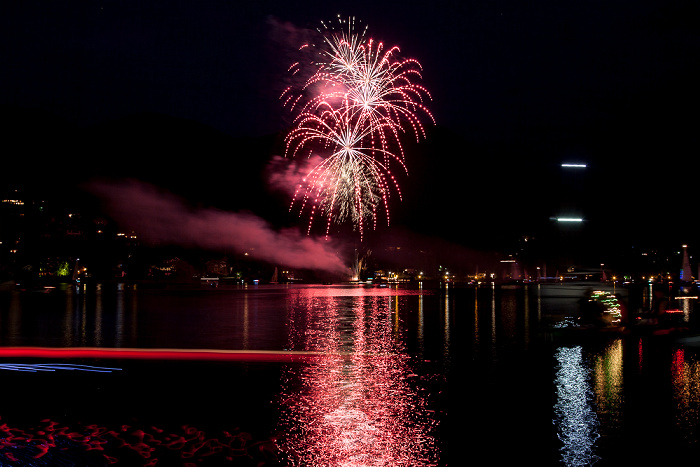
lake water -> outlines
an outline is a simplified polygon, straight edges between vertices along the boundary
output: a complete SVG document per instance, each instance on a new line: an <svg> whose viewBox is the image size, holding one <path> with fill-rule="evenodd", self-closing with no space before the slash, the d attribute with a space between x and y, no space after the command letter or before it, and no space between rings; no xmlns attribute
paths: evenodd
<svg viewBox="0 0 700 467"><path fill-rule="evenodd" d="M560 339L555 328L577 313L584 287L572 284L539 284L431 289L348 285L232 286L151 289L133 285L98 284L76 291L72 287L47 293L0 291L0 374L4 380L0 410L0 465L112 465L397 466L502 465L529 462L545 465L616 465L622 462L673 463L700 452L700 359L695 340L679 341L672 336L620 335ZM649 294L642 289L616 289L624 303L643 306ZM682 301L685 322L693 324L693 299ZM89 353L97 349L121 349L107 354ZM79 350L74 356L61 353L70 348Z"/></svg>

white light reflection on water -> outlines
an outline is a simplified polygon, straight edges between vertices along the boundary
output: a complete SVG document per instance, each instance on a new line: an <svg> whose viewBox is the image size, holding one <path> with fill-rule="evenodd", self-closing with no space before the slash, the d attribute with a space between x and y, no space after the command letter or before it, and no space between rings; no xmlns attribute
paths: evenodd
<svg viewBox="0 0 700 467"><path fill-rule="evenodd" d="M290 347L295 350L315 350L324 352L323 358L300 365L290 365L287 369L280 402L280 448L290 466L398 466L413 467L437 465L438 452L432 432L435 422L418 387L419 379L410 369L404 349L395 334L395 307L399 297L370 295L340 296L321 296L311 293L299 295L296 302L290 304Z"/></svg>
<svg viewBox="0 0 700 467"><path fill-rule="evenodd" d="M444 335L444 341L443 354L446 359L449 358L450 340L450 323L451 321L450 316L451 312L450 308L450 304L449 287L446 286L444 290Z"/></svg>
<svg viewBox="0 0 700 467"><path fill-rule="evenodd" d="M556 350L557 370L555 380L556 395L557 399L555 405L555 421L558 431L558 436L563 445L560 450L562 464L569 466L578 466L589 465L597 461L595 453L596 442L599 436L598 431L598 420L595 412L591 405L593 394L590 383L588 367L583 360L581 345L574 347L561 347Z"/></svg>

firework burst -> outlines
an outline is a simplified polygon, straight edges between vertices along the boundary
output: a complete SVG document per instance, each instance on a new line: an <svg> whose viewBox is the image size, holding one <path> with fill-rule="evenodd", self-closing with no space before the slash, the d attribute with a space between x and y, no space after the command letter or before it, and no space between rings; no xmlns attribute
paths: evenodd
<svg viewBox="0 0 700 467"><path fill-rule="evenodd" d="M388 199L391 189L400 194L399 186L389 168L396 164L406 172L405 159L401 136L410 131L417 141L426 134L420 117L433 118L424 103L431 99L428 91L416 81L421 79L421 66L415 59L400 59L398 47L385 48L383 44L366 37L366 27L359 34L355 32L355 19L343 20L339 18L340 30L323 25L321 46L304 45L301 50L312 51L310 63L312 71L300 89L289 88L281 95L285 105L299 114L286 138L286 155L293 157L303 153L308 156L314 153L325 158L307 176L297 190L292 202L301 204L300 213L308 209L310 213L309 232L316 215L326 216L326 234L334 220L339 223L349 219L362 235L369 219L376 228L378 210L383 210L389 223ZM289 68L292 73L299 73L303 66L300 61Z"/></svg>
<svg viewBox="0 0 700 467"><path fill-rule="evenodd" d="M400 189L389 168L377 160L377 154L384 154L385 158L396 158L395 154L380 148L365 145L373 128L363 124L363 120L344 108L338 111L327 104L327 109L319 114L303 114L295 127L286 137L287 152L293 156L306 151L310 157L315 150L329 155L313 168L298 187L291 204L299 201L303 212L307 206L310 212L309 231L317 214L327 217L326 230L328 235L333 220L340 223L350 219L362 235L367 222L371 220L372 226L376 227L378 209L383 205L388 222L389 217L388 202L391 186L400 194Z"/></svg>

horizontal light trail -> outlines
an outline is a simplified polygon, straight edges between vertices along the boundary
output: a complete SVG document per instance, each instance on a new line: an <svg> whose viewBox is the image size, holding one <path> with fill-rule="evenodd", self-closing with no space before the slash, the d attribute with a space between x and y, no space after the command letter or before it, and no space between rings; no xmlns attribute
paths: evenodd
<svg viewBox="0 0 700 467"><path fill-rule="evenodd" d="M61 370L76 371L85 371L90 372L109 373L121 370L120 368L113 368L84 365L77 365L57 363L45 364L31 364L9 363L0 363L0 370L4 370L28 372L41 372Z"/></svg>
<svg viewBox="0 0 700 467"><path fill-rule="evenodd" d="M277 362L299 362L312 361L323 357L344 356L357 356L352 352L343 352L331 353L316 351L262 350L236 350L202 349L122 348L72 347L0 347L0 358L85 358L108 359L144 359L169 360L240 361ZM381 356L369 354L365 356Z"/></svg>

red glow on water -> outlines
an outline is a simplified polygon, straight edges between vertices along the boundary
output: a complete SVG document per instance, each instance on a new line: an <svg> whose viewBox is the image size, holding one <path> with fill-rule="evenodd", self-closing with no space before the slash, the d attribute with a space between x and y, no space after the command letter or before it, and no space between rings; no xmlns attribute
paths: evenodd
<svg viewBox="0 0 700 467"><path fill-rule="evenodd" d="M685 367L686 369L685 360L685 353L684 349L680 348L674 351L672 357L671 369L673 381L680 381L684 379Z"/></svg>
<svg viewBox="0 0 700 467"><path fill-rule="evenodd" d="M290 367L287 374L286 388L283 392L280 448L291 466L421 466L436 465L437 452L431 432L435 422L425 404L425 398L419 391L419 379L411 370L398 338L394 302L398 297L359 296L338 298L329 306L319 307L314 295L298 298L307 302L302 308L306 310L305 315L291 318L290 347L324 351L324 356L306 365Z"/></svg>
<svg viewBox="0 0 700 467"><path fill-rule="evenodd" d="M70 460L76 465L82 465L86 454L92 452L104 458L110 464L124 463L128 465L151 466L159 463L193 466L209 462L205 465L219 465L231 462L238 458L255 459L258 465L264 465L266 461L277 458L273 439L253 442L251 434L237 429L231 432L225 431L218 437L212 437L192 426L184 425L176 430L167 430L153 426L141 428L124 425L114 428L92 425L81 427L68 427L49 419L40 420L40 425L30 429L22 429L10 426L6 423L0 424L0 464L4 459L24 465L34 465L39 460L64 465Z"/></svg>
<svg viewBox="0 0 700 467"><path fill-rule="evenodd" d="M643 359L643 343L641 337L638 341L638 370L641 374L642 369Z"/></svg>

